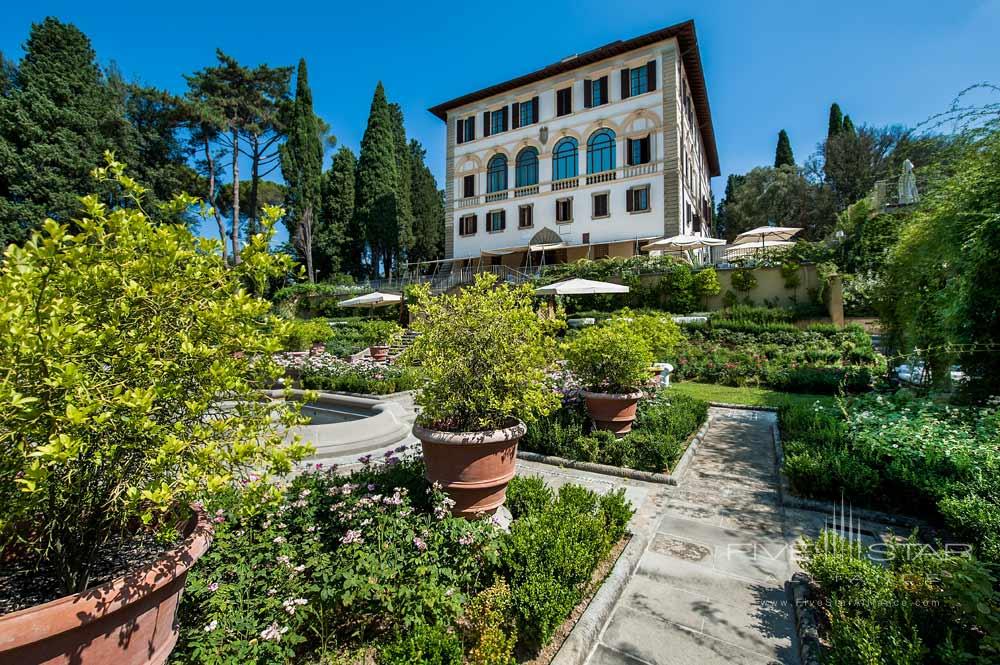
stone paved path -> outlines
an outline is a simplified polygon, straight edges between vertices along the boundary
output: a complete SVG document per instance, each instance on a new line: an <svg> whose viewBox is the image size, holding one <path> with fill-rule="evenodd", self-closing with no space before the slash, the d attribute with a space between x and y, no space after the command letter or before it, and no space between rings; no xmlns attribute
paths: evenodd
<svg viewBox="0 0 1000 665"><path fill-rule="evenodd" d="M784 583L792 576L792 533L786 531L778 489L772 435L773 413L712 408L712 426L678 487L656 486L614 479L634 486L628 492L642 503L633 532L646 529L647 545L585 662L592 665L709 665L717 663L798 663L792 606L787 599Z"/></svg>

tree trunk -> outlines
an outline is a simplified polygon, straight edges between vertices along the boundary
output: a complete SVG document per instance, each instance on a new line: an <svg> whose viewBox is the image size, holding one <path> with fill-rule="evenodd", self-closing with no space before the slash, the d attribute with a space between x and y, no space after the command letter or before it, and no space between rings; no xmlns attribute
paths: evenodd
<svg viewBox="0 0 1000 665"><path fill-rule="evenodd" d="M240 263L239 230L239 214L240 210L239 199L239 140L238 129L232 128L232 140L233 144L232 153L233 203L232 224L233 224L231 233L233 260L234 265Z"/></svg>
<svg viewBox="0 0 1000 665"><path fill-rule="evenodd" d="M251 134L251 152L252 156L251 173L250 210L248 214L248 234L252 235L258 233L257 222L257 211L258 207L257 203L259 176L259 164L260 160L259 143L259 138L257 134Z"/></svg>
<svg viewBox="0 0 1000 665"><path fill-rule="evenodd" d="M302 213L296 225L293 243L296 249L305 261L307 273L307 277L310 283L315 283L315 278L312 251L312 225L313 213L311 208L306 208Z"/></svg>
<svg viewBox="0 0 1000 665"><path fill-rule="evenodd" d="M224 264L228 265L228 251L225 225L216 205L214 163L214 159L211 154L210 143L206 132L203 138L203 144L209 172L208 203L211 207L217 224L221 242L222 256Z"/></svg>

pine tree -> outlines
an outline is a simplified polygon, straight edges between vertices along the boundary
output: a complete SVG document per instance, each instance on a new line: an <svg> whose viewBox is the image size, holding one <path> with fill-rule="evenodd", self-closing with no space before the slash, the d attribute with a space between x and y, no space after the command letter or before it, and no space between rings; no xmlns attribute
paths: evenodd
<svg viewBox="0 0 1000 665"><path fill-rule="evenodd" d="M411 262L434 260L443 256L444 248L444 214L443 193L438 188L433 175L425 163L426 152L420 143L414 139L409 142L411 173L411 197L414 219L414 242L410 257Z"/></svg>
<svg viewBox="0 0 1000 665"><path fill-rule="evenodd" d="M400 105L391 102L390 108L393 124L394 144L398 177L396 194L397 202L397 243L394 253L394 257L397 263L407 260L410 251L414 243L414 222L411 197L411 182L412 178L410 160L410 152L407 143L403 114Z"/></svg>
<svg viewBox="0 0 1000 665"><path fill-rule="evenodd" d="M779 133L775 156L774 166L777 168L784 166L795 166L795 161L789 138L786 131L783 128Z"/></svg>
<svg viewBox="0 0 1000 665"><path fill-rule="evenodd" d="M348 273L359 279L362 275L362 260L364 249L364 236L361 228L356 225L358 219L355 213L355 185L357 162L353 152L348 147L341 147L334 156L330 169L323 173L321 214L314 232L314 264L321 275L331 276L337 273Z"/></svg>
<svg viewBox="0 0 1000 665"><path fill-rule="evenodd" d="M835 102L830 106L828 128L828 140L843 131L844 127L844 120L842 112L838 104Z"/></svg>
<svg viewBox="0 0 1000 665"><path fill-rule="evenodd" d="M21 241L48 216L64 222L72 218L80 211L79 197L96 189L90 171L102 164L104 151L127 152L127 124L120 101L110 89L98 65L89 39L75 27L50 17L32 26L23 58L15 69L5 62L6 93L0 99L0 246Z"/></svg>
<svg viewBox="0 0 1000 665"><path fill-rule="evenodd" d="M391 270L393 253L398 243L397 210L398 175L392 114L381 82L379 82L374 93L366 129L361 142L357 173L355 210L368 243L372 274L377 276L380 260L387 273Z"/></svg>
<svg viewBox="0 0 1000 665"><path fill-rule="evenodd" d="M320 132L320 125L313 109L312 95L308 82L307 66L304 59L299 59L295 98L287 118L288 139L280 149L281 171L287 186L287 203L289 207L285 222L289 229L289 236L300 257L304 260L309 281L316 281L313 263L313 230L321 203L321 190L323 149Z"/></svg>
<svg viewBox="0 0 1000 665"><path fill-rule="evenodd" d="M849 115L845 115L843 122L843 131L852 134L856 134L856 130L854 124Z"/></svg>

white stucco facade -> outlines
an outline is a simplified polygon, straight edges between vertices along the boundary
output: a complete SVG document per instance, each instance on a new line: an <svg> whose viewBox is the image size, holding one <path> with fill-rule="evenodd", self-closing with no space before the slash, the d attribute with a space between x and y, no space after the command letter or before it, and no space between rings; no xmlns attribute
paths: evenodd
<svg viewBox="0 0 1000 665"><path fill-rule="evenodd" d="M697 116L677 38L669 38L577 68L562 66L557 74L447 109L446 251L448 259L490 257L492 261L516 267L540 260L536 250L558 248L560 260L631 255L647 240L680 233L711 235L711 177L713 169L705 142L704 121ZM556 178L553 168L553 151L565 136L577 141L576 177ZM606 154L588 174L588 138L605 129L614 133L613 166ZM517 187L517 156L528 147L537 150L537 182ZM585 108L585 84L606 77L607 102ZM506 131L484 136L484 114L505 108L509 121ZM537 98L537 121L514 129L512 117L518 106ZM490 178L486 168L496 154L506 157L506 189L497 188L497 174ZM652 90L637 93L633 84L622 94L627 71L642 70L648 79L653 73L655 77L644 85ZM557 116L557 91L571 88L572 110ZM628 160L629 140L649 142L641 158ZM460 121L475 122L474 139L457 141ZM572 219L557 220L557 201L571 199ZM505 228L490 230L487 215L503 210ZM631 208L648 199L648 209L628 209L629 191L648 187L647 196L632 195ZM520 206L531 206L531 226L521 226ZM459 220L475 215L475 232ZM595 204L595 195L606 195L606 199ZM466 178L472 176L471 196Z"/></svg>

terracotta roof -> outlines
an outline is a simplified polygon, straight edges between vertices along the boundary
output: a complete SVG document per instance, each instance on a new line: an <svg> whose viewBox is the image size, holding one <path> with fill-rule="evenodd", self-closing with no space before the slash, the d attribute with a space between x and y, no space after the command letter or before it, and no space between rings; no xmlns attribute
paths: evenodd
<svg viewBox="0 0 1000 665"><path fill-rule="evenodd" d="M503 93L561 73L567 72L641 48L657 42L673 38L678 40L680 55L689 79L691 96L694 103L712 176L721 175L706 85L701 63L694 23L690 20L627 40L619 40L575 56L570 57L530 73L456 98L433 107L429 111L444 121L447 111Z"/></svg>

